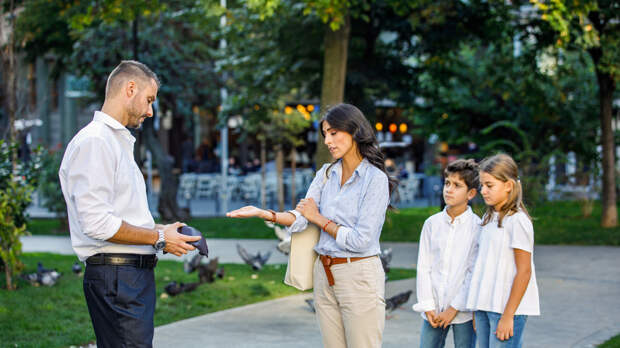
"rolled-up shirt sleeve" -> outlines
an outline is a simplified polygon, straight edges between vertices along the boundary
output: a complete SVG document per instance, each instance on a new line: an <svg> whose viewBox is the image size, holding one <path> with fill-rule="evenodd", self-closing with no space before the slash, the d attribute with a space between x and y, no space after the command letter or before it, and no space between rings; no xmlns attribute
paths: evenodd
<svg viewBox="0 0 620 348"><path fill-rule="evenodd" d="M430 222L426 220L423 226L420 238L417 265L416 292L418 302L412 306L414 311L421 312L436 310L436 303L433 295L431 275L432 267L434 261L433 258L430 245L431 233Z"/></svg>
<svg viewBox="0 0 620 348"><path fill-rule="evenodd" d="M113 198L114 192L115 166L117 161L112 150L103 139L95 137L87 138L77 146L68 163L67 181L68 187L68 196L74 201L77 212L80 228L86 236L99 240L106 240L114 236L122 224L122 219L114 215Z"/></svg>
<svg viewBox="0 0 620 348"><path fill-rule="evenodd" d="M325 173L330 164L325 164L317 173L314 178L306 194L305 198L313 198L319 208L320 208L321 191L327 179L325 176ZM290 235L290 233L299 232L305 230L308 224L308 220L299 212L295 210L289 211L297 217L293 224L286 228L286 230Z"/></svg>
<svg viewBox="0 0 620 348"><path fill-rule="evenodd" d="M378 239L377 235L381 233L381 229L385 219L385 215L389 201L389 187L387 175L375 175L370 182L365 193L362 198L359 217L354 227L339 226L336 237L336 243L341 249L353 252L362 252L367 250L372 241Z"/></svg>

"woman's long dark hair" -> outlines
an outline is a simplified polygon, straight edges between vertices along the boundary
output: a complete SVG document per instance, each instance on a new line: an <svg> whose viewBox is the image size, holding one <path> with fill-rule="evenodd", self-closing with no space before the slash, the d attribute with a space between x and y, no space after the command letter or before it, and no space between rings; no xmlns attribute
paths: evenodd
<svg viewBox="0 0 620 348"><path fill-rule="evenodd" d="M357 145L357 149L362 157L367 159L370 163L385 173L389 181L389 190L390 198L398 183L397 179L388 174L385 167L385 156L381 151L371 125L361 111L353 105L341 103L330 107L319 123L320 130L323 136L325 136L322 125L324 121L327 121L331 128L349 133ZM327 171L336 163L337 161L330 165Z"/></svg>

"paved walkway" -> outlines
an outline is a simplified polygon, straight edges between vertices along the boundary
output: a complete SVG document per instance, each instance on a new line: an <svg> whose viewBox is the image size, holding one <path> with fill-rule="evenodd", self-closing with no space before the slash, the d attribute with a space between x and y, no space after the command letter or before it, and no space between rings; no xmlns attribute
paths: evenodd
<svg viewBox="0 0 620 348"><path fill-rule="evenodd" d="M541 299L541 317L529 317L525 337L525 346L538 348L593 347L620 332L620 321L617 316L620 311L620 248L614 247L550 246L536 246L535 253L536 270ZM177 322L155 328L154 347L321 347L320 334L313 314L309 310L304 300L312 294L302 294L214 313ZM384 336L384 347L414 347L418 345L422 318L410 310L415 295L408 304L393 312L387 321ZM238 241L250 252L273 250L269 263L284 263L287 259L275 250L275 240L236 240L214 239L208 242L213 257L218 256L223 263L240 262L235 246ZM66 254L73 254L68 237L29 236L22 239L24 252L45 251ZM417 243L383 243L382 248L392 247L394 251L393 267L415 267L417 252ZM386 291L388 296L410 289L415 290L415 281L411 279L387 283ZM165 259L179 259L166 254ZM447 347L453 346L449 335Z"/></svg>

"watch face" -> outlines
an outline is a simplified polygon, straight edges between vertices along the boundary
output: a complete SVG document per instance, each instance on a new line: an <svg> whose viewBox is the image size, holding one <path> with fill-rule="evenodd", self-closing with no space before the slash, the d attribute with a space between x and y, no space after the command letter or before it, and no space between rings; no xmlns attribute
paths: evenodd
<svg viewBox="0 0 620 348"><path fill-rule="evenodd" d="M160 241L155 244L155 249L160 250L164 249L166 243L164 242L166 241Z"/></svg>

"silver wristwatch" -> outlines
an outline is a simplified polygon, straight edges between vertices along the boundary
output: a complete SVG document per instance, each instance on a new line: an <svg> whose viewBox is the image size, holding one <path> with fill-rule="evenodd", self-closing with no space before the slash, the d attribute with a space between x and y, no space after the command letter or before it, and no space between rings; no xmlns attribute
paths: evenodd
<svg viewBox="0 0 620 348"><path fill-rule="evenodd" d="M164 249L166 245L166 243L164 235L164 230L162 229L158 229L157 231L159 235L159 237L158 239L153 246L156 251L159 251Z"/></svg>

